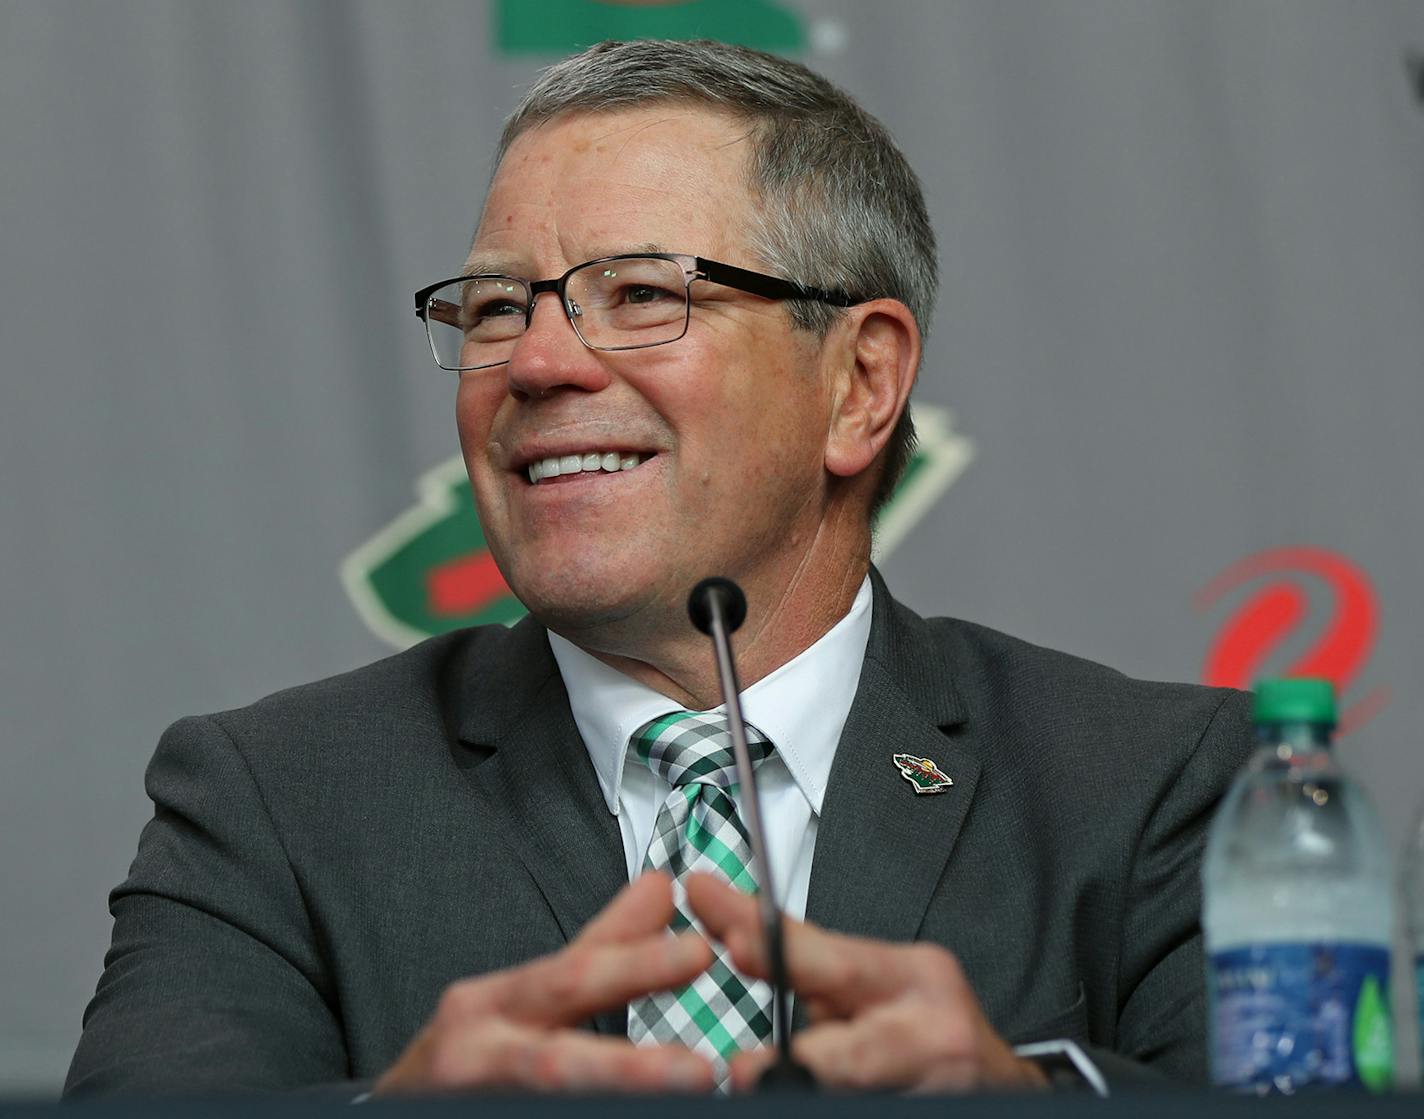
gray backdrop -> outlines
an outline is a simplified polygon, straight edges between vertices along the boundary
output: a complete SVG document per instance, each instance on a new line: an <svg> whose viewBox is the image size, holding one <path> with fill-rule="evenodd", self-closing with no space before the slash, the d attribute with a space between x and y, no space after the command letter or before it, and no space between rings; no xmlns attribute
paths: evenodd
<svg viewBox="0 0 1424 1119"><path fill-rule="evenodd" d="M390 649L363 624L337 576L342 559L413 503L415 479L456 451L451 383L429 364L408 293L454 271L473 227L499 122L546 55L499 49L497 4L0 0L0 532L0 820L0 1090L50 1092L62 1077L108 938L105 891L121 878L148 811L140 775L161 729L180 714L241 704L279 687L351 668ZM943 247L944 289L918 399L950 409L974 456L884 563L893 588L920 612L955 613L1151 677L1198 679L1211 642L1261 584L1290 582L1290 571L1255 577L1207 607L1193 597L1242 557L1275 548L1325 548L1364 574L1377 597L1377 627L1354 619L1364 649L1346 699L1370 701L1340 752L1374 791L1397 842L1424 787L1419 670L1424 664L1420 427L1424 398L1424 116L1406 58L1424 50L1424 6L1406 1L787 2L806 43L792 52L849 89L892 128L923 177ZM1264 667L1285 668L1329 629L1331 588L1303 572L1308 615L1284 633Z"/></svg>

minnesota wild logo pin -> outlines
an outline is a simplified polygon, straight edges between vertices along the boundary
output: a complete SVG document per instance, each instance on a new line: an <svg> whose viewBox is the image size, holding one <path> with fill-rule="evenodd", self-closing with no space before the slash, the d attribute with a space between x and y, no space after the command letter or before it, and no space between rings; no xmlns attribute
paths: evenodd
<svg viewBox="0 0 1424 1119"><path fill-rule="evenodd" d="M901 753L894 754L892 759L904 779L910 783L916 794L934 794L944 792L954 784L953 779L939 769L931 759Z"/></svg>

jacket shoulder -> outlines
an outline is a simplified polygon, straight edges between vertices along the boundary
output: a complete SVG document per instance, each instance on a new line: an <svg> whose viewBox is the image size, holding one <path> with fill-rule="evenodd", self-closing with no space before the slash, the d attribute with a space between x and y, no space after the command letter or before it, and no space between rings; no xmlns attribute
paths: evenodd
<svg viewBox="0 0 1424 1119"><path fill-rule="evenodd" d="M244 752L301 741L311 746L351 747L365 740L418 742L453 736L463 713L476 704L490 717L498 717L499 709L515 707L524 691L542 681L553 662L542 629L527 620L514 628L493 625L462 629L428 639L408 649L347 672L279 691L244 706L195 718L216 726Z"/></svg>
<svg viewBox="0 0 1424 1119"><path fill-rule="evenodd" d="M1138 679L1100 663L1028 642L982 625L951 618L922 619L925 634L940 650L959 694L981 726L995 727L994 741L1031 755L1041 764L1055 758L1074 766L1089 766L1095 762L1119 767L1129 759L1151 760L1169 767L1186 764L1204 744L1217 755L1218 766L1233 772L1248 756L1252 739L1249 693L1229 688Z"/></svg>

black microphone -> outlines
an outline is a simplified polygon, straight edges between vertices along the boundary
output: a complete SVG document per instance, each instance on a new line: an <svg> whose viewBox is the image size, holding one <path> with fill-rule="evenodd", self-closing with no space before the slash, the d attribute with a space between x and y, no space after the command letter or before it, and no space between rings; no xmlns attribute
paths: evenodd
<svg viewBox="0 0 1424 1119"><path fill-rule="evenodd" d="M690 593L687 610L694 625L712 639L720 685L727 716L758 886L757 893L773 993L773 1020L777 1027L778 1060L764 1071L757 1084L760 1093L815 1092L816 1082L812 1072L792 1057L788 1005L789 982L784 957L782 918L775 899L757 785L747 744L739 697L740 689L728 635L740 627L746 616L747 606L744 594L735 582L719 576L701 580Z"/></svg>

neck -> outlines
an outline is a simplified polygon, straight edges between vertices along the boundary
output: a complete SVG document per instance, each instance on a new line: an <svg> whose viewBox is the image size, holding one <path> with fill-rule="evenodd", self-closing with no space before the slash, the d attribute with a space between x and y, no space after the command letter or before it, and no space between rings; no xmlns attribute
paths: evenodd
<svg viewBox="0 0 1424 1119"><path fill-rule="evenodd" d="M826 534L820 533L795 561L752 573L742 581L748 602L747 618L732 639L740 685L746 689L810 647L847 614L869 569L869 537L867 532L856 549L828 549ZM613 635L571 631L561 634L598 659L691 710L707 710L723 702L710 639L695 629L686 615L685 598L665 606L661 623L653 632L643 629L636 641L607 640Z"/></svg>
<svg viewBox="0 0 1424 1119"><path fill-rule="evenodd" d="M732 640L740 684L744 689L775 671L814 644L849 612L866 571L862 569L831 592L808 599L793 589L756 619L749 608L747 620ZM685 708L703 711L717 706L724 700L709 637L694 631L692 638L665 649L655 661L587 648L588 652L624 674L665 695Z"/></svg>

